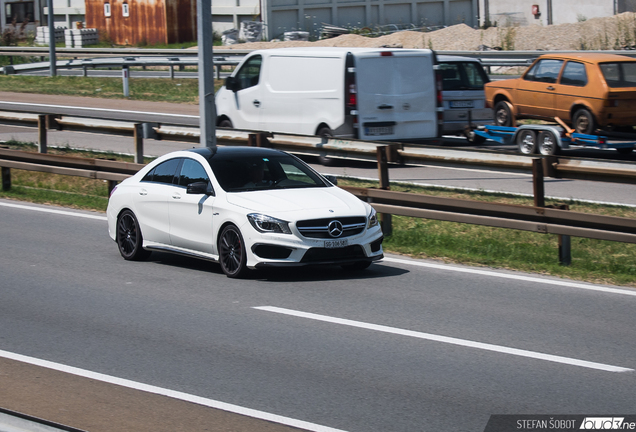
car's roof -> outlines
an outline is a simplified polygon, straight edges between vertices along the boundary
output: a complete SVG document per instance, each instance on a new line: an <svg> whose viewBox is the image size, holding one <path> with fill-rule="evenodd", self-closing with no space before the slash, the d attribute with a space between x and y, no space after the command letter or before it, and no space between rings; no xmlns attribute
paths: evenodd
<svg viewBox="0 0 636 432"><path fill-rule="evenodd" d="M569 60L576 60L589 63L619 62L632 61L636 61L636 59L623 55L599 53L554 53L552 54L544 54L538 57L541 58L547 58Z"/></svg>
<svg viewBox="0 0 636 432"><path fill-rule="evenodd" d="M220 157L224 158L229 157L229 158L238 156L257 157L265 157L275 155L285 154L278 150L268 148L258 147L234 146L220 146L213 150L207 147L199 147L186 150L192 152L202 155L205 158L209 160L214 157Z"/></svg>

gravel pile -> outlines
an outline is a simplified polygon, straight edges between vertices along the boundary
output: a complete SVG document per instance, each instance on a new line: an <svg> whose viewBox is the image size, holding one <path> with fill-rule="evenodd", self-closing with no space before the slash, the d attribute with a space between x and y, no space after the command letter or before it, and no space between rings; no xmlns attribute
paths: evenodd
<svg viewBox="0 0 636 432"><path fill-rule="evenodd" d="M353 34L349 34L313 42L300 41L266 42L247 43L224 46L223 49L259 49L306 46L376 47L429 48L437 50L456 50L475 51L484 46L518 50L604 50L619 49L636 45L636 14L627 12L616 16L590 19L576 23L547 26L540 25L500 27L491 27L485 30L472 28L464 24L459 24L435 31L425 33L410 31L403 31L376 38L371 38Z"/></svg>

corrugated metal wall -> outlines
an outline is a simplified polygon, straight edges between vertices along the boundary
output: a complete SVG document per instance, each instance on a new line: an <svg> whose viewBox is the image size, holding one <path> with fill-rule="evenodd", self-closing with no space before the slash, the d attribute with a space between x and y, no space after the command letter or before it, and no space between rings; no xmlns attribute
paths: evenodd
<svg viewBox="0 0 636 432"><path fill-rule="evenodd" d="M88 28L96 28L107 35L114 44L121 45L159 44L186 42L196 40L196 0L86 0L86 24ZM105 4L109 4L110 16L106 16ZM129 16L124 16L127 8Z"/></svg>

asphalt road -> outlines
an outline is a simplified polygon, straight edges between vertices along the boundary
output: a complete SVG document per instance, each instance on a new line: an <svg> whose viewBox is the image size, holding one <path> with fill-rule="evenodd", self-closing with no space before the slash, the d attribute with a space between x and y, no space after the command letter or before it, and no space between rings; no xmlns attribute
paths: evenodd
<svg viewBox="0 0 636 432"><path fill-rule="evenodd" d="M259 272L244 281L227 279L215 264L157 253L148 262L124 262L107 234L103 215L33 206L19 207L0 200L0 275L0 350L19 354L322 426L346 431L482 431L491 414L633 414L636 403L636 349L634 342L636 291L505 272L389 257L361 273L347 273L335 267Z"/></svg>
<svg viewBox="0 0 636 432"><path fill-rule="evenodd" d="M80 114L127 121L154 122L198 126L199 106L190 105L76 97L68 97L0 92L0 109L26 109L49 113ZM422 167L394 167L389 170L390 180L416 183L426 185L521 194L533 196L532 173L509 170L483 169L476 167L448 167L426 166ZM566 201L572 199L613 204L636 205L636 196L632 185L567 180L546 178L545 183L546 196ZM134 141L127 137L49 130L47 139L50 146L66 146L134 154L135 150ZM324 174L378 179L377 168L374 164L352 162L340 163L332 167L325 167L313 160L314 167ZM0 129L0 140L11 140L37 142L39 137L35 128L7 126L2 125ZM150 157L193 146L187 143L145 139L143 152ZM573 156L599 158L616 158L616 152L608 150L575 150L568 153ZM475 147L469 145L465 139L447 137L444 145L450 148ZM512 147L489 142L478 147L498 151L513 151ZM636 161L635 153L621 160Z"/></svg>

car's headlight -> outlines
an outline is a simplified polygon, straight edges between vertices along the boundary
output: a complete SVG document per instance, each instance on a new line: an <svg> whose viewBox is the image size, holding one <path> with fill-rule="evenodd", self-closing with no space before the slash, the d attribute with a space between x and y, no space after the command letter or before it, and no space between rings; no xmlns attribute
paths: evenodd
<svg viewBox="0 0 636 432"><path fill-rule="evenodd" d="M376 210L372 207L370 207L370 212L368 216L368 224L367 228L369 229L373 227L378 225L378 220Z"/></svg>
<svg viewBox="0 0 636 432"><path fill-rule="evenodd" d="M247 215L249 221L254 228L258 231L262 233L274 233L291 234L291 231L289 227L289 222L275 218L265 215L253 213Z"/></svg>

